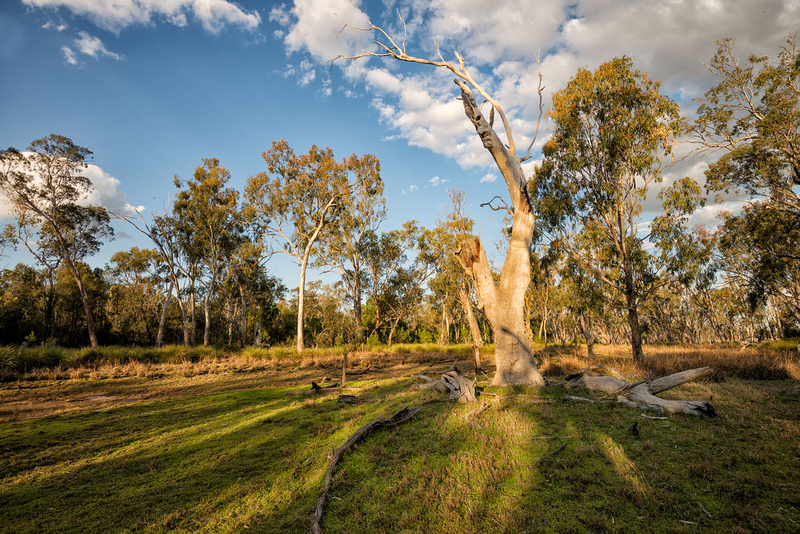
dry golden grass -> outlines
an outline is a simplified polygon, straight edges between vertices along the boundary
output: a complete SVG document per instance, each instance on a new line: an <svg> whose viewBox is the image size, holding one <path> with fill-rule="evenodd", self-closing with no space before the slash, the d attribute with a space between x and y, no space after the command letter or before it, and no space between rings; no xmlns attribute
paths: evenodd
<svg viewBox="0 0 800 534"><path fill-rule="evenodd" d="M780 352L758 347L743 347L736 344L684 344L680 345L646 345L644 349L645 359L643 366L633 363L629 345L595 345L596 359L588 358L586 347L549 347L539 353L540 367L545 374L562 375L596 364L604 364L612 367L625 376L641 378L654 378L694 368L707 366L714 369L713 380L722 381L729 377L758 380L800 379L800 358L796 351L784 351Z"/></svg>

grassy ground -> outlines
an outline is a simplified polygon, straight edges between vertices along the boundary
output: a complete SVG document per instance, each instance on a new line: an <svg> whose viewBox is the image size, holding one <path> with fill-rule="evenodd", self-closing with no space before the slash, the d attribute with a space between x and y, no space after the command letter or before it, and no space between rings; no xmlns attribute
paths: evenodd
<svg viewBox="0 0 800 534"><path fill-rule="evenodd" d="M787 353L762 356L773 368L769 380L739 378L756 359L733 347L703 355L702 348L647 348L646 353L657 361L670 357L679 367L715 358L728 362L727 372L716 380L684 385L663 395L672 398L710 400L723 417L707 421L679 415L665 420L642 418L637 411L615 404L590 405L561 402L566 391L557 386L535 389L486 389L481 399L489 408L467 418L476 406L443 402L439 394L409 389L420 370L435 376L456 360L466 360L465 351L360 355L350 360L367 373L349 378L346 392L359 398L357 405L337 404L336 393L310 398L285 395L324 378L340 377L336 355L276 358L267 362L241 355L168 364L134 363L89 367L72 378L43 371L0 385L0 532L308 532L328 463L327 454L363 424L409 405L424 405L422 413L400 427L376 432L347 453L338 467L322 525L329 532L800 532L800 385L795 358ZM542 354L542 367L553 378L587 363L577 352L560 349ZM601 356L629 376L648 374L609 348Z"/></svg>

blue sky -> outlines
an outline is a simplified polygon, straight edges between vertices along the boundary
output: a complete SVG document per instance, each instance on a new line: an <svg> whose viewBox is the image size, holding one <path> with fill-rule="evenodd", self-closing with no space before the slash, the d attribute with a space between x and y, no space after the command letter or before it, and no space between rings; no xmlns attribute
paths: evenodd
<svg viewBox="0 0 800 534"><path fill-rule="evenodd" d="M371 46L367 34L343 29L338 17L360 26L368 21L399 32L398 9L406 22L408 53L433 58L433 36L447 60L455 49L464 54L475 77L484 82L511 116L516 135L524 141L534 131L537 69L534 54L540 50L547 105L550 93L563 87L580 66L592 68L622 53L631 56L636 67L663 81L664 90L681 102L687 116L693 112L692 100L714 83L701 62L711 59L717 38L735 37L739 54L775 54L787 35L800 29L800 4L797 0L648 2L628 0L488 2L484 0L403 1L303 0L281 3L214 0L23 0L7 0L0 5L0 146L24 149L33 140L56 132L94 151L90 175L98 190L92 199L114 210L125 209L119 195L134 205L159 212L175 192L173 175L189 177L205 157L216 157L232 174L231 184L242 191L248 177L266 169L260 154L275 140L286 138L297 153L313 145L330 146L338 157L372 152L381 160L389 214L383 230L396 228L411 218L431 227L448 203L447 188L465 189L469 201L467 209L488 242L498 241L499 216L478 204L506 191L463 114L451 76L431 68L394 64L374 59L324 64L327 60ZM101 267L115 250L147 245L128 227L117 223L117 238L89 263ZM665 181L688 174L701 178L704 161L688 160ZM269 268L292 288L296 274L286 262L275 261ZM33 260L20 252L0 259L0 268ZM547 137L545 122L537 146ZM711 206L702 219L720 208Z"/></svg>

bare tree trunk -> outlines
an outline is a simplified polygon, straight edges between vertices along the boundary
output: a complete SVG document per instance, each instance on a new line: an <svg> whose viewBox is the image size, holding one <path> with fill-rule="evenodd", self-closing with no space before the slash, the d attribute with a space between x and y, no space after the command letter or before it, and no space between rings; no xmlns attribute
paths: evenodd
<svg viewBox="0 0 800 534"><path fill-rule="evenodd" d="M172 289L171 287L167 295L160 316L159 322L159 326L155 344L156 348L160 348L163 343L163 338L168 310L171 304L172 296Z"/></svg>
<svg viewBox="0 0 800 534"><path fill-rule="evenodd" d="M204 315L204 336L203 345L207 348L210 344L210 309L209 304L210 292L208 292L205 297L203 301Z"/></svg>
<svg viewBox="0 0 800 534"><path fill-rule="evenodd" d="M81 297L87 324L87 328L91 346L94 348L99 346L91 306L88 295L78 268L68 256L65 256L66 263L77 285Z"/></svg>
<svg viewBox="0 0 800 534"><path fill-rule="evenodd" d="M626 290L626 299L628 310L628 322L630 329L630 336L633 358L634 362L641 364L644 362L644 358L642 345L640 324L638 314L638 306L636 297L632 289Z"/></svg>
<svg viewBox="0 0 800 534"><path fill-rule="evenodd" d="M582 311L579 315L579 319L580 323L587 345L588 357L591 359L595 359L596 357L594 350L594 334L593 336L591 321L585 319L585 315Z"/></svg>
<svg viewBox="0 0 800 534"><path fill-rule="evenodd" d="M531 279L530 249L535 220L527 192L527 180L521 167L520 160L513 151L508 149L484 116L468 86L460 80L454 80L460 88L466 116L471 120L484 146L491 154L506 183L514 208L514 216L508 251L502 270L499 284L495 284L485 251L478 237L462 242L460 250L456 254L467 273L475 280L478 293L494 332L497 368L492 384L498 386L521 384L534 385L544 385L544 380L537 368L524 323L524 305L525 295Z"/></svg>
<svg viewBox="0 0 800 534"><path fill-rule="evenodd" d="M303 352L304 348L304 296L306 273L308 255L307 253L301 262L301 272L298 290L298 305L297 328L297 338L296 349L298 353Z"/></svg>
<svg viewBox="0 0 800 534"><path fill-rule="evenodd" d="M519 251L519 242L515 243L514 233L521 233L526 231L515 224L512 230L512 240L500 284L496 286L483 248L479 238L462 242L460 250L456 254L462 265L475 279L487 318L492 325L495 341L495 356L497 367L492 385L501 386L523 384L544 385L544 381L537 368L526 332L524 322L523 300L527 284L521 284L520 280L525 272L525 265L515 265L515 263L524 263L519 256L530 257L525 249ZM527 264L529 278L530 268Z"/></svg>
<svg viewBox="0 0 800 534"><path fill-rule="evenodd" d="M473 345L473 355L475 370L477 372L482 370L482 364L480 354L480 349L484 344L484 343L481 337L480 331L468 294L464 285L462 285L459 291L460 300L468 319Z"/></svg>
<svg viewBox="0 0 800 534"><path fill-rule="evenodd" d="M240 281L238 284L241 300L241 316L239 332L238 345L240 349L244 347L245 343L246 329L246 323L247 307L246 296L243 285Z"/></svg>
<svg viewBox="0 0 800 534"><path fill-rule="evenodd" d="M393 322L391 326L387 342L387 345L392 346L393 334L399 321L401 317L402 316L398 315Z"/></svg>

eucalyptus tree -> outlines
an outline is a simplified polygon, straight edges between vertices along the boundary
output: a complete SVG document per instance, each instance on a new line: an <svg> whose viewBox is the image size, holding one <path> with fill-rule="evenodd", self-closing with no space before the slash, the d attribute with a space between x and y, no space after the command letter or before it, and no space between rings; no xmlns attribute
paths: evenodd
<svg viewBox="0 0 800 534"><path fill-rule="evenodd" d="M400 320L407 317L420 304L429 272L423 264L409 257L409 253L416 252L423 238L424 229L420 228L415 220L405 222L402 228L378 234L371 232L366 235L364 266L367 274L368 286L367 291L370 316L368 321L372 328L370 335L378 335L379 331L388 327L391 335Z"/></svg>
<svg viewBox="0 0 800 534"><path fill-rule="evenodd" d="M285 140L273 142L271 149L262 153L263 158L267 164L267 170L249 178L245 190L247 217L264 237L277 240L277 251L290 255L298 261L300 268L300 278L298 288L297 336L296 345L298 353L304 351L304 294L306 282L306 273L313 252L323 231L337 217L344 198L349 198L350 190L347 178L347 162L337 162L330 148L320 149L314 144L307 154L298 156Z"/></svg>
<svg viewBox="0 0 800 534"><path fill-rule="evenodd" d="M338 202L337 216L331 220L328 230L322 233L319 242L319 253L314 265L323 270L330 270L339 274L353 304L354 336L357 342L363 341L362 299L368 275L365 264L371 237L376 234L380 225L386 218L384 187L380 174L380 164L376 157L369 154L359 157L354 154L347 159L344 169L349 186L349 194L343 195Z"/></svg>
<svg viewBox="0 0 800 534"><path fill-rule="evenodd" d="M171 286L163 305L159 321L159 333L156 339L156 347L160 347L163 340L163 333L168 311L171 305L173 292L181 314L181 325L183 333L183 342L186 347L191 345L194 339L190 319L190 307L193 308L191 278L196 270L193 265L187 261L183 253L180 224L170 212L171 207L165 207L161 214L151 210L147 215L136 208L131 206L136 215L132 216L119 213L115 214L116 217L129 223L138 231L151 240L158 254L160 267L163 271Z"/></svg>
<svg viewBox="0 0 800 534"><path fill-rule="evenodd" d="M657 277L663 266L644 248L648 236L640 234L642 205L651 186L661 181L661 159L670 154L681 127L678 104L660 93L660 84L633 68L631 60L625 56L604 63L593 73L586 69L580 69L565 88L553 94L553 108L549 114L554 124L553 134L544 147L544 158L530 187L543 223L561 239L573 259L623 297L627 311L633 357L638 363L643 360L639 315L639 303L661 284ZM575 245L578 234L582 244L580 248Z"/></svg>
<svg viewBox="0 0 800 534"><path fill-rule="evenodd" d="M751 274L747 282L752 303L763 303L769 295L783 301L796 324L800 324L800 303L797 285L800 274L800 249L797 244L800 237L800 85L800 59L795 36L790 36L775 58L752 55L746 60L740 60L734 53L734 39L718 41L718 50L707 67L720 81L700 98L698 116L692 128L693 138L701 154L724 153L706 172L706 187L711 192L733 194L748 205L739 215L728 216L722 230L730 237L722 241L723 248L729 243L735 248L742 239L752 253Z"/></svg>
<svg viewBox="0 0 800 534"><path fill-rule="evenodd" d="M192 260L201 262L204 267L202 282L205 289L203 297L204 320L204 346L210 345L211 320L210 303L215 293L221 273L242 241L243 225L239 208L239 192L227 185L231 175L219 162L218 158L208 158L203 160L203 165L196 168L193 178L185 182L186 187L177 194L173 207L173 213L181 231L184 254ZM176 177L175 183L178 188L185 184Z"/></svg>
<svg viewBox="0 0 800 534"><path fill-rule="evenodd" d="M92 182L81 173L87 166L86 160L91 156L91 151L74 143L70 138L52 133L50 136L33 141L25 154L11 148L0 153L0 188L10 202L16 219L25 225L34 227L48 239L69 271L76 285L81 298L90 343L94 347L98 346L98 341L92 307L78 263L83 259L97 252L104 241L113 236L109 215L104 208L97 206L85 206L78 203L86 200L92 190Z"/></svg>
<svg viewBox="0 0 800 534"><path fill-rule="evenodd" d="M515 137L511 128L511 122L498 102L478 80L470 73L462 56L456 52L456 62L445 61L440 54L436 59L426 59L406 54L405 40L399 44L384 30L370 23L369 27L353 29L373 33L379 51L341 58L352 59L368 56L389 58L398 61L426 65L447 70L455 76L466 116L475 128L484 148L489 152L504 179L512 205L513 225L505 261L497 283L492 272L484 246L479 237L475 236L465 239L455 253L465 271L473 279L486 316L492 326L495 341L497 369L492 384L501 386L517 384L543 385L544 381L536 365L524 322L524 299L530 280L530 253L535 217L527 191L528 180L520 164L530 158L536 134L526 150L518 155ZM499 136L494 127L495 116L499 117L504 137ZM483 112L484 106L476 101L475 93L481 96L489 110L488 117ZM540 86L540 117L542 111Z"/></svg>
<svg viewBox="0 0 800 534"><path fill-rule="evenodd" d="M105 268L105 275L110 287L110 303L118 309L111 317L116 322L112 325L123 339L133 336L133 342L140 343L145 340L160 344L166 322L159 319L163 314L164 304L169 298L169 294L172 290L172 285L158 250L133 247L131 249L119 251L113 254L110 262Z"/></svg>

